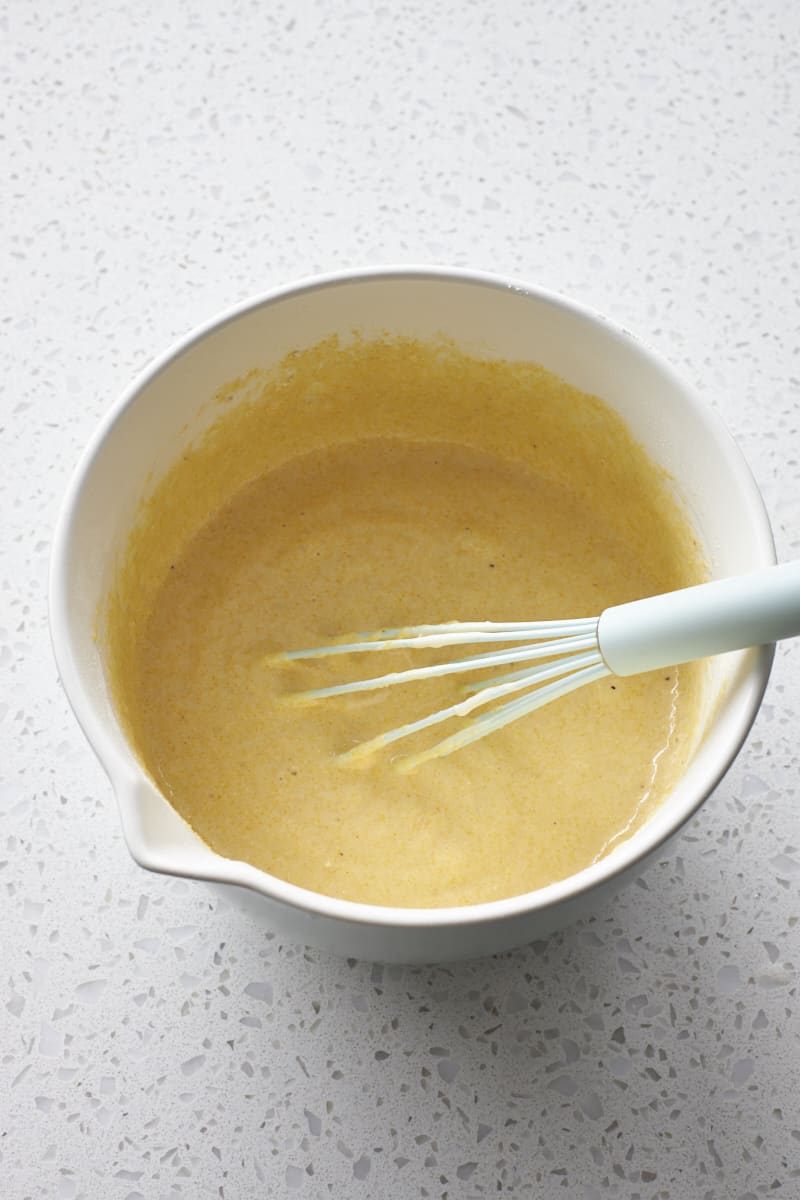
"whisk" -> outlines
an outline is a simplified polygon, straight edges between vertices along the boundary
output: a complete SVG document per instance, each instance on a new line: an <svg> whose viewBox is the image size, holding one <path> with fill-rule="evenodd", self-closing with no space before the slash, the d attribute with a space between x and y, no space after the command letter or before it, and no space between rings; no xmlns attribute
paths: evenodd
<svg viewBox="0 0 800 1200"><path fill-rule="evenodd" d="M271 656L272 663L402 649L426 649L465 645L506 644L506 648L494 649L443 663L422 666L296 693L293 699L312 701L464 672L480 671L520 663L531 664L509 673L469 683L456 703L364 742L338 757L341 763L354 763L393 743L449 719L469 716L474 710L515 695L478 716L450 736L424 750L400 759L396 766L405 771L458 750L578 688L610 675L628 676L752 646L763 645L800 634L800 560L608 608L599 617L527 622L454 622L379 630L314 648L289 651Z"/></svg>

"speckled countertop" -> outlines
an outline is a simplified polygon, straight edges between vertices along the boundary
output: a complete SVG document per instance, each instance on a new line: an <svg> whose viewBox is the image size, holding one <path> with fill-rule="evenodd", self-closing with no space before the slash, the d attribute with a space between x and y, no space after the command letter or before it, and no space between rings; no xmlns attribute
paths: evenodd
<svg viewBox="0 0 800 1200"><path fill-rule="evenodd" d="M763 489L783 558L800 554L800 180L798 15L792 0L683 4L676 0L599 2L216 3L10 0L0 15L2 203L0 698L0 1193L5 1200L159 1200L267 1197L573 1197L577 1200L746 1200L800 1196L800 927L799 647L781 648L765 705L743 754L700 815L632 887L578 926L500 959L438 968L387 967L341 961L285 944L201 885L143 874L127 856L109 786L70 715L50 658L45 599L49 544L59 501L80 449L108 404L151 355L222 307L280 282L340 266L378 262L448 263L500 270L573 295L643 335L697 385L732 427Z"/></svg>

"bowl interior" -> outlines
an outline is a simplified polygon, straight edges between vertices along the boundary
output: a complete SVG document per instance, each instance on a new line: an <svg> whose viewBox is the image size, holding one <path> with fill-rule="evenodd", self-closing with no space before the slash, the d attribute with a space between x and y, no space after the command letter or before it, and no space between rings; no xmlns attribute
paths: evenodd
<svg viewBox="0 0 800 1200"><path fill-rule="evenodd" d="M464 349L488 357L537 361L582 390L597 394L622 415L637 439L672 477L716 577L743 572L774 562L771 535L761 499L742 457L720 422L671 370L631 337L567 301L497 280L454 273L398 271L333 278L282 291L236 311L187 340L146 372L113 410L88 449L70 489L56 539L51 584L51 626L61 674L76 713L110 775L120 799L126 836L136 858L156 869L238 882L303 903L302 892L251 868L222 859L203 844L164 801L137 764L115 715L105 680L102 640L95 638L97 615L142 499L178 455L219 415L211 401L218 389L256 367L267 367L331 334L405 334L423 338L445 333ZM736 754L757 709L770 665L767 650L721 656L712 665L703 740L683 779L659 810L636 834L588 872L528 897L529 904L551 902L624 866L672 832L706 796ZM426 921L448 920L448 910L426 910ZM329 909L359 910L368 907L330 900Z"/></svg>

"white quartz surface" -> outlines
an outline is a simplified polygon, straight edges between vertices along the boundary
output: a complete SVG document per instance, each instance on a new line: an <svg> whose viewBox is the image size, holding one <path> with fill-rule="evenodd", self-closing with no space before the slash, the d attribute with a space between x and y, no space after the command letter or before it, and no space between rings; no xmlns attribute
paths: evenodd
<svg viewBox="0 0 800 1200"><path fill-rule="evenodd" d="M800 27L794 0L682 3L678 0L319 2L164 0L10 0L0 10L2 513L0 593L0 1191L3 1200L235 1200L252 1197L573 1197L577 1200L748 1200L800 1196L799 1042L800 872L798 646L782 647L762 713L738 762L696 819L631 888L564 933L494 960L422 969L345 962L285 944L201 885L144 874L128 857L109 786L67 708L48 647L45 592L51 531L68 476L94 424L135 372L174 338L233 302L315 271L376 262L464 264L520 276L580 298L646 338L700 388L735 433L764 492L782 557L800 554L800 139Z"/></svg>

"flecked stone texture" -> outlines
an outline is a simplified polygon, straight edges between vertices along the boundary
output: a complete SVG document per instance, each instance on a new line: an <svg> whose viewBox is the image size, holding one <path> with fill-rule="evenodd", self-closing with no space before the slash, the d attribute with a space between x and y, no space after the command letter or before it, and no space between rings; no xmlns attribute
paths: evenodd
<svg viewBox="0 0 800 1200"><path fill-rule="evenodd" d="M51 657L46 625L46 579L52 526L75 457L111 400L152 355L223 307L280 282L335 267L383 262L463 264L517 275L579 298L646 338L699 387L736 434L767 500L782 558L800 555L800 181L798 12L791 0L682 3L677 0L344 3L9 0L0 14L1 292L0 851L0 1194L9 1200L238 1200L250 1197L473 1198L506 1195L583 1200L735 1200L800 1195L799 1008L800 847L798 646L782 646L762 713L738 762L697 818L632 887L562 934L495 960L421 969L344 962L285 944L202 885L146 875L127 856L109 787L66 706Z"/></svg>

